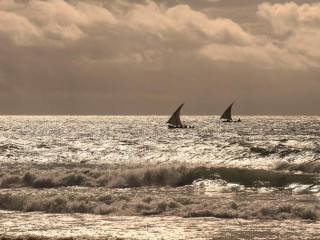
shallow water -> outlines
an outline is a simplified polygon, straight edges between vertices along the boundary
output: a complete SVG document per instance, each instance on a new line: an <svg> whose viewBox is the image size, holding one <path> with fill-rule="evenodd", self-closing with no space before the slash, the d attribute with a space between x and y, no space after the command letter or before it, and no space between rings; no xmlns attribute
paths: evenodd
<svg viewBox="0 0 320 240"><path fill-rule="evenodd" d="M242 116L242 123L221 123L218 116L181 116L186 124L195 125L195 129L168 129L165 123L169 117L161 116L0 116L0 129L2 133L0 137L0 163L17 162L36 162L41 163L58 162L62 163L75 162L125 164L153 164L167 162L196 162L253 167L258 168L267 168L273 165L275 161L301 162L318 160L320 152L320 117L310 117L302 116L296 117Z"/></svg>
<svg viewBox="0 0 320 240"><path fill-rule="evenodd" d="M29 235L59 237L116 237L140 239L254 239L319 239L320 235L320 224L315 222L290 220L282 221L270 221L231 219L203 218L189 219L178 217L117 217L99 216L87 214L47 214L35 212L33 213L25 213L5 211L0 211L0 225L3 231L4 235L17 236L25 235L26 231Z"/></svg>

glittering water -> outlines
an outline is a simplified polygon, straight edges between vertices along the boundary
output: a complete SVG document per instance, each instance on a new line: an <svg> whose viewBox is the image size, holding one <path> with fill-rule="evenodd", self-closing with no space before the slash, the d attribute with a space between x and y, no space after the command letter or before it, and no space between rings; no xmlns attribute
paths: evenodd
<svg viewBox="0 0 320 240"><path fill-rule="evenodd" d="M56 237L84 237L84 239L95 237L99 239L99 237L112 237L136 239L223 239L319 239L320 225L316 222L291 220L281 221L267 221L235 219L226 219L206 218L188 219L176 217L114 217L98 216L83 214L63 214L24 213L4 211L0 211L0 225L2 225L4 234L18 236L27 232L32 235Z"/></svg>
<svg viewBox="0 0 320 240"><path fill-rule="evenodd" d="M273 165L274 161L283 160L294 162L312 161L319 159L320 149L320 117L308 117L304 116L292 117L272 117L268 116L242 117L242 123L221 123L218 116L182 116L185 124L195 125L195 129L168 129L165 123L169 117L161 116L1 116L0 121L0 153L0 162L38 162L42 163L57 162L118 163L134 163L149 164L174 161L211 163L257 167L268 167Z"/></svg>

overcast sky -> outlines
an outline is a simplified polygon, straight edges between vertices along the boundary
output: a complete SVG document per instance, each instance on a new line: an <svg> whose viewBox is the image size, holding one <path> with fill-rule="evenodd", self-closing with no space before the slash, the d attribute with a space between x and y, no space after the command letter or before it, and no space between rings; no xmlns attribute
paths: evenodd
<svg viewBox="0 0 320 240"><path fill-rule="evenodd" d="M320 1L272 1L268 2L257 0L148 0L67 0L0 0L0 114L161 114L170 115L182 102L186 103L181 114L221 114L232 101L237 100L234 106L235 114L248 115L270 114L277 115L320 115Z"/></svg>

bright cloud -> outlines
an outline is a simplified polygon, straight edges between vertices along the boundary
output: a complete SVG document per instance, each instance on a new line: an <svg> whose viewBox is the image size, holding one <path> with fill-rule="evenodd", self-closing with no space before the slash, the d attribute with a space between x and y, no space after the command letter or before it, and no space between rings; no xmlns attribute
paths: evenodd
<svg viewBox="0 0 320 240"><path fill-rule="evenodd" d="M124 1L115 1L107 7L97 2L50 0L46 1L32 0L28 1L0 0L0 34L12 40L16 45L33 46L45 45L62 46L69 41L75 41L83 39L103 38L107 39L103 48L109 48L110 53L105 57L112 58L105 62L120 63L131 62L142 63L146 58L146 53L165 46L175 51L192 53L196 56L201 56L214 61L236 62L247 63L259 68L289 68L301 70L320 66L320 52L318 45L320 38L320 4L306 4L298 5L294 3L275 4L265 3L258 6L257 15L272 26L272 33L263 35L255 35L243 29L241 25L227 18L209 18L206 14L187 5L178 5L170 7L164 4L158 4L150 0L140 3L132 3ZM119 53L115 53L112 41L117 41L122 38L126 40L126 48L118 47Z"/></svg>
<svg viewBox="0 0 320 240"><path fill-rule="evenodd" d="M138 4L133 5L132 9L125 14L124 17L129 26L141 31L147 31L153 34L158 35L165 39L167 39L170 34L182 34L185 38L193 40L208 40L218 42L223 42L227 44L232 43L238 45L248 45L251 41L251 36L243 30L240 26L229 19L209 19L208 16L203 13L192 10L188 5L179 5L171 8L167 8L160 6L153 2L148 1L146 5Z"/></svg>
<svg viewBox="0 0 320 240"><path fill-rule="evenodd" d="M206 46L201 49L200 53L205 56L213 60L220 61L229 61L245 63L249 63L257 67L273 69L280 68L285 68L299 70L305 70L309 68L320 68L320 49L317 47L320 41L320 4L304 4L299 6L295 3L291 3L277 4L264 3L258 6L257 16L268 22L272 27L272 31L269 35L259 36L252 36L253 40L250 45L245 47L229 46L214 43Z"/></svg>
<svg viewBox="0 0 320 240"><path fill-rule="evenodd" d="M108 10L100 6L82 2L77 2L73 5L70 4L62 0L50 0L46 1L32 0L25 2L17 2L13 0L0 0L0 33L4 34L15 41L16 44L21 45L37 45L45 43L55 43L62 44L58 42L61 39L77 40L85 36L82 27L89 27L95 24L114 24L116 20Z"/></svg>
<svg viewBox="0 0 320 240"><path fill-rule="evenodd" d="M35 40L42 37L42 32L35 26L26 18L23 16L21 16L11 12L1 11L0 9L0 33L5 34L17 44L20 45L31 45L33 42Z"/></svg>
<svg viewBox="0 0 320 240"><path fill-rule="evenodd" d="M291 54L293 59L294 58L304 63L306 68L311 67L320 67L320 52L319 48L320 36L320 3L299 5L295 3L291 2L290 3L280 4L273 4L265 3L260 5L257 14L270 23L275 34L285 35L283 39L279 44L281 49L283 49Z"/></svg>
<svg viewBox="0 0 320 240"><path fill-rule="evenodd" d="M291 3L277 4L264 3L259 5L257 14L261 17L268 21L272 26L274 31L279 34L284 34L288 33L293 32L300 28L320 29L320 3L312 4L307 4L297 5L296 3L290 2Z"/></svg>

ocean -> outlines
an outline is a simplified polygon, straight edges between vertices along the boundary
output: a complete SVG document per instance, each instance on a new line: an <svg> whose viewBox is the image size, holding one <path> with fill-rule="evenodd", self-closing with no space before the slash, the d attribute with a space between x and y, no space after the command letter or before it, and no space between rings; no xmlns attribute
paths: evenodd
<svg viewBox="0 0 320 240"><path fill-rule="evenodd" d="M168 129L166 123L168 116L1 116L0 121L0 149L2 153L0 159L0 163L65 163L70 162L74 163L111 164L155 164L172 162L191 163L204 163L225 165L242 166L253 168L266 168L273 167L276 162L283 161L294 163L309 162L319 160L320 146L320 117L298 116L241 116L242 123L222 123L217 116L188 116L182 117L185 124L194 125L195 129Z"/></svg>
<svg viewBox="0 0 320 240"><path fill-rule="evenodd" d="M168 129L166 122L170 116L0 116L0 236L9 239L40 239L44 237L51 239L63 238L80 239L288 239L320 239L320 233L320 140L320 116L240 116L242 122L224 123L219 120L219 116L181 116L183 124L194 125L195 129Z"/></svg>

